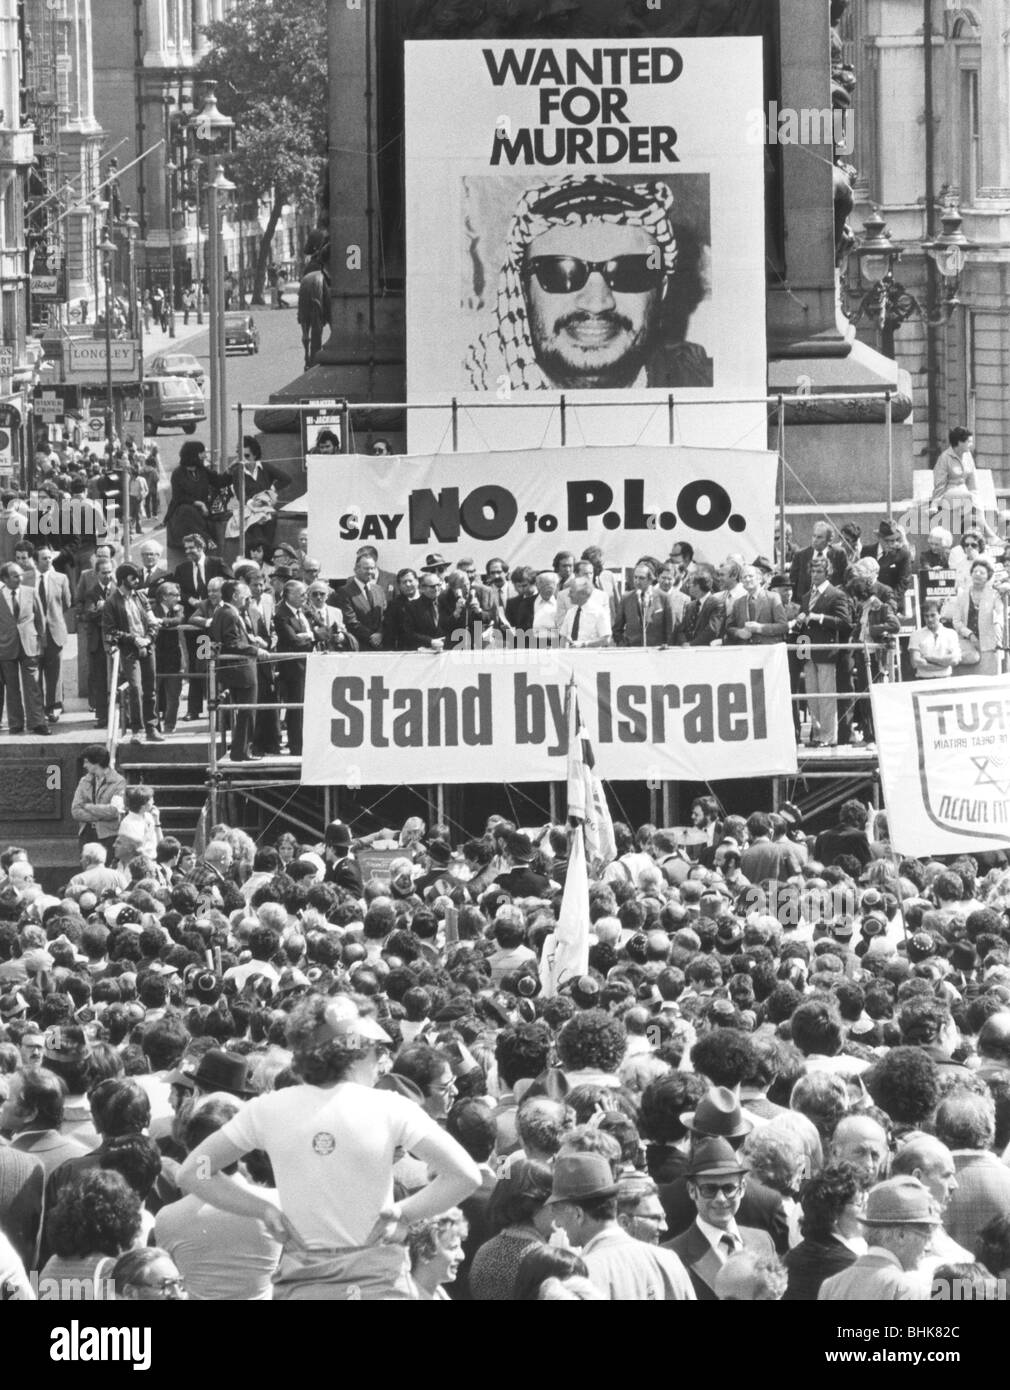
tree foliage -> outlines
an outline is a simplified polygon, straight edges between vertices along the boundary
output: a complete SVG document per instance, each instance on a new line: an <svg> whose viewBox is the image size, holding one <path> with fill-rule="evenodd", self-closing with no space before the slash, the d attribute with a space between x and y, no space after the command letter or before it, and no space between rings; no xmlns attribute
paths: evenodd
<svg viewBox="0 0 1010 1390"><path fill-rule="evenodd" d="M216 81L219 108L235 122L234 153L228 158L228 171L244 199L270 199L271 215L262 240L257 263L254 294L260 297L270 245L283 204L291 203L304 213L314 208L324 171L327 133L327 42L326 5L317 0L238 0L226 19L206 27L211 47L198 69L198 77Z"/></svg>

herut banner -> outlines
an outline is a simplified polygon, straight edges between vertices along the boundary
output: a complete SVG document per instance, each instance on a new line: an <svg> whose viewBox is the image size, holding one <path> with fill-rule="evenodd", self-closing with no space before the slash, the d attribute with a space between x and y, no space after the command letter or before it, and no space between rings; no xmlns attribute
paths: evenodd
<svg viewBox="0 0 1010 1390"><path fill-rule="evenodd" d="M914 855L1006 848L1010 843L1010 682L1004 677L967 677L962 679L918 681L892 685L874 685L871 690L883 789L889 815L890 839L898 853Z"/></svg>
<svg viewBox="0 0 1010 1390"><path fill-rule="evenodd" d="M569 736L565 716L566 687L574 674L580 711L593 743L598 774L608 780L711 780L796 772L785 646L754 648L641 650L524 650L485 652L319 655L308 657L302 781L314 785L363 785L564 781Z"/></svg>
<svg viewBox="0 0 1010 1390"><path fill-rule="evenodd" d="M634 448L576 448L392 458L347 456L308 459L309 550L322 562L324 574L349 575L362 542L374 542L384 571L422 564L427 553L436 549L450 558L473 557L481 571L493 556L543 569L560 549L580 554L590 544L602 547L607 566L634 565L644 553L666 557L674 540L690 541L700 558L720 560L728 553L771 554L777 457L767 451L642 447Z"/></svg>
<svg viewBox="0 0 1010 1390"><path fill-rule="evenodd" d="M408 420L410 447L415 453L449 449L452 427L460 449L534 446L570 440L611 444L670 442L731 446L763 444L766 388L762 46L758 38L592 42L415 42L406 44L405 159L407 222L407 366L409 403L459 401L454 427L446 409L411 409Z"/></svg>

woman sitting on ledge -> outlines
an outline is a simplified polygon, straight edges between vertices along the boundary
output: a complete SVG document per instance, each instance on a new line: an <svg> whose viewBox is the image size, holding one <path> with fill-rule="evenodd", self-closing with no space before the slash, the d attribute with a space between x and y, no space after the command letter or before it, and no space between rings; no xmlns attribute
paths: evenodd
<svg viewBox="0 0 1010 1390"><path fill-rule="evenodd" d="M972 451L974 441L972 431L964 426L955 426L948 432L949 447L942 452L934 467L934 484L930 504L930 516L940 515L943 503L950 503L965 514L964 524L976 522L990 538L997 538L997 534L988 524L978 496L978 481Z"/></svg>

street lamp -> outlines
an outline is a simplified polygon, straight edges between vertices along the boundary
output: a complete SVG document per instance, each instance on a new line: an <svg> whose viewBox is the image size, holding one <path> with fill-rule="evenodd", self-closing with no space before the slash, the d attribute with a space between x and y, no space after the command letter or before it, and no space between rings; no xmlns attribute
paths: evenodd
<svg viewBox="0 0 1010 1390"><path fill-rule="evenodd" d="M106 361L106 394L105 425L107 452L111 462L115 447L112 355L113 272L113 265L116 248L106 225L103 238L98 247L98 251L102 254L105 279L105 339Z"/></svg>
<svg viewBox="0 0 1010 1390"><path fill-rule="evenodd" d="M140 224L131 215L129 207L125 207L123 215L116 224L119 231L127 237L127 271L126 282L129 299L129 312L127 318L131 336L137 338L142 351L142 317L137 310L137 292L135 266L135 243Z"/></svg>
<svg viewBox="0 0 1010 1390"><path fill-rule="evenodd" d="M227 415L224 310L224 262L222 230L220 220L224 196L234 191L234 185L226 178L219 162L212 176L209 166L207 184L208 228L207 258L208 262L211 416L210 441L211 466L223 464L226 450L228 419ZM218 109L215 89L216 83L206 83L203 108L190 121L194 139L220 155L229 148L234 122Z"/></svg>
<svg viewBox="0 0 1010 1390"><path fill-rule="evenodd" d="M192 172L196 215L194 263L195 267L196 323L202 325L203 321L203 309L200 220L202 203L200 174L205 162L197 156L189 161Z"/></svg>
<svg viewBox="0 0 1010 1390"><path fill-rule="evenodd" d="M893 241L878 208L873 208L855 248L863 293L858 305L848 316L853 323L865 317L875 319L881 335L881 346L885 356L894 357L894 331L913 318L920 320L929 331L948 322L959 305L958 291L968 252L976 246L961 231L962 218L955 203L945 206L941 219L944 230L940 237L919 243L919 247L936 265L944 285L944 296L939 306L940 313L934 318L894 275L894 269L907 248Z"/></svg>
<svg viewBox="0 0 1010 1390"><path fill-rule="evenodd" d="M175 294L173 225L174 221L173 201L174 180L179 168L170 158L164 165L165 183L166 224L168 241L168 308L169 338L174 339L176 335L174 302Z"/></svg>

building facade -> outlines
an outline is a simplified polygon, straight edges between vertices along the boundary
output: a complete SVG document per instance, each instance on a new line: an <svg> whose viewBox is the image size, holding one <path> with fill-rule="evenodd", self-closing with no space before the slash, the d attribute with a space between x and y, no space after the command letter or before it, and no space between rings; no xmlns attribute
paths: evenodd
<svg viewBox="0 0 1010 1390"><path fill-rule="evenodd" d="M896 360L911 373L915 411L913 449L916 468L931 467L951 425L965 422L975 430L977 463L994 471L997 488L1010 488L1008 393L1010 386L1010 325L1006 313L1010 282L1010 0L975 0L969 5L933 0L927 37L923 0L853 0L842 29L847 53L859 79L855 91L855 162L858 168L854 228L878 206L894 241L905 248L894 275L914 296L923 313L915 309L894 334ZM938 234L943 207L957 207L971 247L957 285L937 278L921 245L931 232L926 200L932 192L932 230ZM860 336L874 341L873 325L860 325Z"/></svg>

